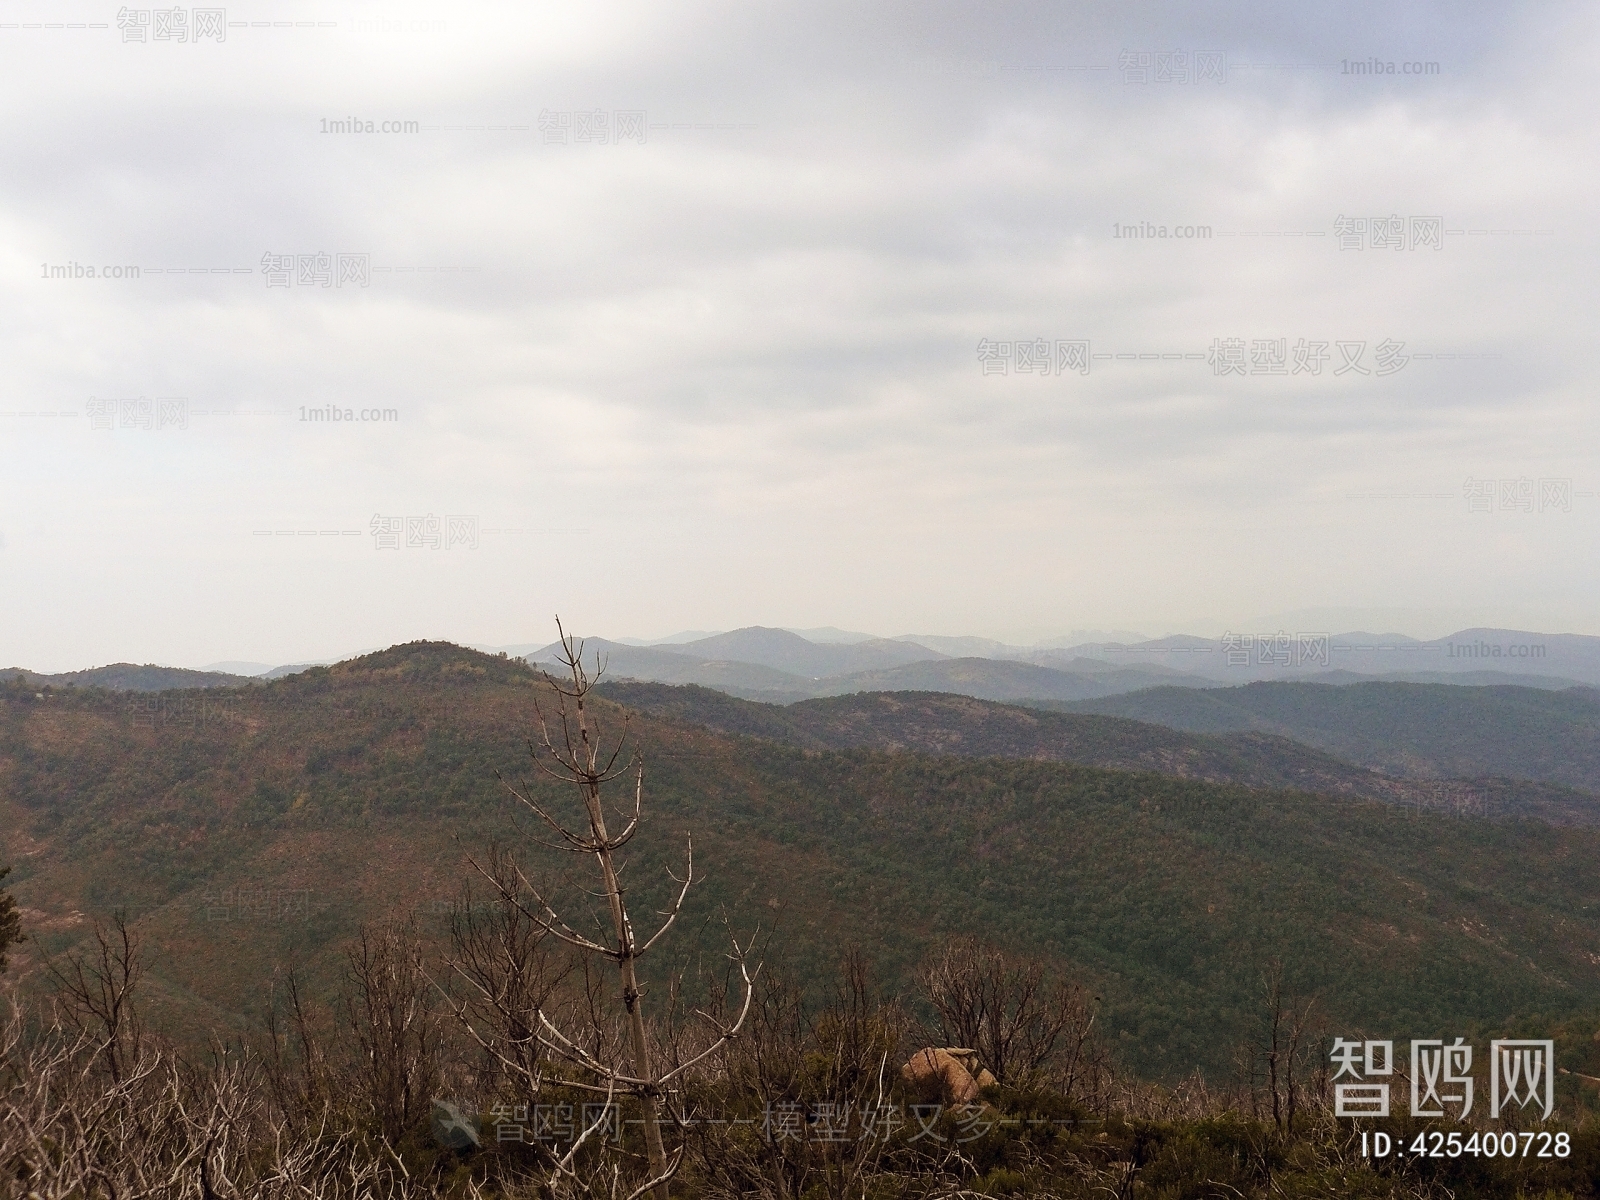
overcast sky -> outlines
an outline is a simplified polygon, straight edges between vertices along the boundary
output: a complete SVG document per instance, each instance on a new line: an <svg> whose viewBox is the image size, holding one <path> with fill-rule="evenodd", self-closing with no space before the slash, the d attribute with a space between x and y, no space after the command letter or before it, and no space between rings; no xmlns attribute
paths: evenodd
<svg viewBox="0 0 1600 1200"><path fill-rule="evenodd" d="M71 0L6 1L0 12L0 364L0 664L59 671L110 662L300 661L423 637L487 644L549 641L556 611L581 632L619 637L764 624L1044 639L1081 627L1213 633L1277 616L1432 636L1477 623L1600 635L1600 464L1596 455L1596 8L1592 5L1298 5L1117 3L268 5L152 12Z"/></svg>

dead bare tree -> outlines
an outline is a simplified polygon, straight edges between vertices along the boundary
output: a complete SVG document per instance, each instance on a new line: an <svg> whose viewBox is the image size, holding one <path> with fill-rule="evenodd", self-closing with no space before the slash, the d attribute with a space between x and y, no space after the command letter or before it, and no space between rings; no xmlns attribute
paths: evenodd
<svg viewBox="0 0 1600 1200"><path fill-rule="evenodd" d="M631 1097L641 1104L649 1173L628 1199L653 1191L657 1200L668 1200L668 1184L682 1158L682 1145L669 1157L662 1137L663 1105L692 1069L713 1057L738 1035L750 1008L755 986L745 947L729 932L742 995L734 1020L724 1023L701 1012L712 1032L707 1042L683 1061L667 1063L655 1056L645 1021L637 963L658 944L675 923L695 878L690 841L684 877L671 876L678 890L658 929L642 941L635 937L616 854L634 838L642 818L643 761L636 747L625 757L627 729L608 752L590 718L586 699L605 668L597 659L593 676L583 667L583 642L568 636L557 619L564 677L545 676L555 695L556 711L550 720L536 701L539 737L528 744L531 759L541 775L576 790L584 812L581 826L569 827L527 786L506 789L555 836L543 845L594 860L601 888L596 894L608 907L612 939L608 945L578 932L516 864L491 858L488 868L468 859L507 909L520 914L539 935L553 937L584 960L613 962L623 1014L621 1036L613 1036L602 998L586 987L581 1030L550 1005L552 992L500 974L491 978L459 953L450 966L466 987L467 996L452 1003L471 1036L509 1072L537 1094L546 1060L564 1068L563 1085L606 1097L606 1108L616 1099ZM611 833L601 789L608 783L627 776L634 784L631 812L612 813L624 822L621 832ZM602 1126L603 1116L580 1133L569 1154L554 1162L548 1188L553 1194L580 1182L573 1167L578 1149ZM514 1017L508 1037L490 1037L471 1021L474 997L479 1006ZM619 1195L614 1171L609 1190Z"/></svg>
<svg viewBox="0 0 1600 1200"><path fill-rule="evenodd" d="M326 1032L316 1027L316 1018L301 989L298 976L291 970L284 974L286 1013L279 1013L275 980L264 1020L267 1041L263 1058L265 1081L273 1103L289 1125L297 1131L305 1124L326 1118L336 1090L335 1067L329 1059Z"/></svg>
<svg viewBox="0 0 1600 1200"><path fill-rule="evenodd" d="M1324 1091L1321 1078L1326 1072L1312 1062L1318 1027L1317 997L1296 996L1287 988L1283 963L1275 957L1263 967L1259 982L1258 1004L1244 1039L1235 1048L1233 1055L1241 1108L1246 1104L1253 1119L1269 1121L1280 1134L1293 1134L1297 1116L1303 1112L1309 1099L1315 1105Z"/></svg>
<svg viewBox="0 0 1600 1200"><path fill-rule="evenodd" d="M95 1038L97 1060L114 1086L122 1084L133 1063L140 1058L144 1040L144 1027L132 999L145 967L139 940L120 911L114 915L109 928L97 921L93 931L93 945L84 953L74 953L65 961L45 957L44 969L56 992L59 1014L68 1028Z"/></svg>
<svg viewBox="0 0 1600 1200"><path fill-rule="evenodd" d="M1023 1087L1047 1073L1061 1077L1056 1081L1070 1096L1085 1064L1095 1018L1092 1002L1081 987L1051 978L1047 965L1039 959L1014 955L969 936L951 940L924 962L918 975L937 1017L936 1035L947 1045L970 1048L1001 1083Z"/></svg>
<svg viewBox="0 0 1600 1200"><path fill-rule="evenodd" d="M346 1000L349 1027L354 1033L360 1053L357 1083L389 1143L397 1145L404 1133L426 1113L441 1077L441 1021L434 1003L434 989L424 967L422 948L413 926L397 925L377 930L362 929L348 956L353 993Z"/></svg>
<svg viewBox="0 0 1600 1200"><path fill-rule="evenodd" d="M1308 1064L1311 1040L1307 1035L1316 1006L1316 997L1297 999L1285 994L1284 969L1280 960L1273 958L1262 977L1263 1019L1262 1051L1265 1057L1272 1118L1279 1131L1292 1133L1303 1090L1302 1078Z"/></svg>
<svg viewBox="0 0 1600 1200"><path fill-rule="evenodd" d="M491 844L483 866L493 882L494 901L484 905L477 901L470 879L463 890L462 901L452 918L450 969L465 982L457 1007L465 1025L483 1053L485 1083L501 1075L521 1089L520 1103L535 1103L543 1049L538 1039L537 1013L553 1010L558 990L573 972L574 964L526 908L531 899L523 888L514 859L499 845Z"/></svg>
<svg viewBox="0 0 1600 1200"><path fill-rule="evenodd" d="M228 1200L247 1196L264 1200L355 1200L378 1195L403 1200L428 1194L412 1185L397 1155L378 1156L349 1120L331 1120L325 1105L319 1121L292 1121L271 1103L267 1064L246 1048L214 1044L205 1060L188 1062L161 1037L144 1032L134 997L142 963L137 938L119 917L109 930L99 925L89 945L46 967L56 993L51 1017L34 1021L14 1002L0 1018L0 1191L3 1195L145 1197L151 1200Z"/></svg>
<svg viewBox="0 0 1600 1200"><path fill-rule="evenodd" d="M869 985L868 963L858 947L845 948L831 998L810 1012L797 985L766 976L751 1011L747 1033L730 1053L724 1086L711 1089L706 1099L735 1112L740 1101L762 1103L765 1137L740 1136L736 1122L702 1121L688 1145L705 1195L715 1198L748 1197L859 1197L872 1193L872 1184L899 1147L891 1135L891 1096L898 1074L896 1066L909 1017L897 999L884 997ZM943 1169L951 1164L902 1153L900 1166L918 1174L925 1183L948 1182ZM824 1136L807 1139L808 1128Z"/></svg>

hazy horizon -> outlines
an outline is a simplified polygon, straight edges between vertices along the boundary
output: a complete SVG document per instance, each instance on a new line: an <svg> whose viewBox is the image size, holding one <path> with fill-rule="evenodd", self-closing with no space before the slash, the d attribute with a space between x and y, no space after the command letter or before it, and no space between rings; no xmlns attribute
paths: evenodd
<svg viewBox="0 0 1600 1200"><path fill-rule="evenodd" d="M1369 627L1339 626L1327 619L1341 614L1334 610L1309 610L1298 613L1277 614L1231 624L1194 623L1187 628L1151 632L1079 629L1024 641L967 632L949 633L913 632L891 633L823 627L801 628L758 622L740 629L759 628L780 629L823 644L870 639L892 639L912 641L968 638L993 640L1011 649L1068 649L1100 643L1133 643L1185 636L1215 640L1229 635L1326 634L1335 638L1356 634L1434 641L1475 629L1497 629L1540 636L1564 636L1572 631L1552 630L1523 630L1501 626L1453 626L1433 632L1414 633L1379 623ZM536 636L499 643L443 637L402 638L394 642L347 648L331 653L290 656L273 661L242 658L144 662L128 658L68 663L7 662L0 666L24 668L52 675L121 663L247 674L288 666L340 662L414 641L440 641L492 652L507 648L544 647L556 641L553 635L543 638ZM568 635L642 647L669 647L735 630L682 630L652 638L577 628L568 624ZM1528 665L1507 661L1494 667L1511 672Z"/></svg>

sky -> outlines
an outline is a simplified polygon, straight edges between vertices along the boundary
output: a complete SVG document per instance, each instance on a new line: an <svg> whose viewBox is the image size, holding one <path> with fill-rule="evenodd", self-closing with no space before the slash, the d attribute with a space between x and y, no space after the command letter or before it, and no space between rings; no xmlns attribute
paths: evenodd
<svg viewBox="0 0 1600 1200"><path fill-rule="evenodd" d="M68 0L3 0L0 45L0 664L61 671L112 662L306 661L424 637L487 645L551 641L557 612L578 633L640 637L759 624L1045 640L1082 628L1213 634L1288 615L1428 637L1475 625L1600 635L1600 468L1595 401L1597 18L1594 5L1016 3L292 4L158 11Z"/></svg>

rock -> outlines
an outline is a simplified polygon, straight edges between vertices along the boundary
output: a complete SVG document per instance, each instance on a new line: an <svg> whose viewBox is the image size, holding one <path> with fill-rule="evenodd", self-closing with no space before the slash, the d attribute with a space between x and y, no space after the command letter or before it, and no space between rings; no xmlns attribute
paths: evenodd
<svg viewBox="0 0 1600 1200"><path fill-rule="evenodd" d="M977 1100L981 1087L993 1083L995 1078L987 1071L977 1067L976 1051L963 1048L925 1048L914 1055L901 1069L902 1078L922 1095L935 1096L943 1103L965 1104ZM980 1072L975 1079L973 1068Z"/></svg>

